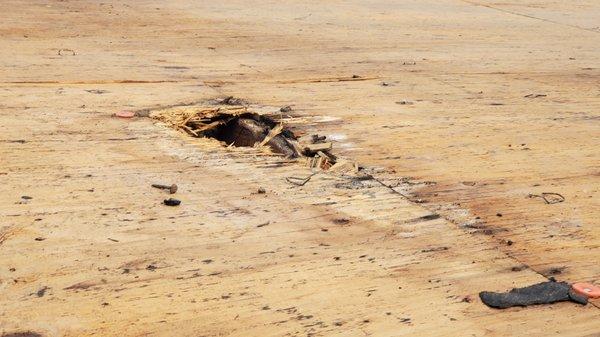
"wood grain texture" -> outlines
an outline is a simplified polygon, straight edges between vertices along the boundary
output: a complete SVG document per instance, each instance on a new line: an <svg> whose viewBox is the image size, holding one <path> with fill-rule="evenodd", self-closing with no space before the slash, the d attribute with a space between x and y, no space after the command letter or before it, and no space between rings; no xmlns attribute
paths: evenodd
<svg viewBox="0 0 600 337"><path fill-rule="evenodd" d="M31 330L43 336L538 336L599 336L598 301L585 307L570 303L502 310L488 309L476 296L480 290L504 290L543 281L550 276L567 281L600 282L598 218L599 132L600 6L594 1L555 2L429 1L228 1L224 3L197 1L7 1L0 3L3 18L0 27L0 334ZM285 177L309 175L304 165L251 149L227 149L215 140L195 139L145 118L122 120L110 116L118 110L161 109L230 95L243 98L266 112L291 104L294 117L286 121L298 134L327 134L337 155L364 165L376 179L357 183L338 173L317 174L303 187L287 184ZM154 183L177 183L182 206L170 208L161 204L170 194L150 187ZM561 193L566 201L552 205L527 196L544 192Z"/></svg>

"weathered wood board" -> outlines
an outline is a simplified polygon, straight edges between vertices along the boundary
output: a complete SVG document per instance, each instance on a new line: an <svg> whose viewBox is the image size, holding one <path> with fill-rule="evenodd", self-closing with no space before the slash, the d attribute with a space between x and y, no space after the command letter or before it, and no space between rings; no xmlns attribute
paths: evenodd
<svg viewBox="0 0 600 337"><path fill-rule="evenodd" d="M0 207L0 335L28 331L44 336L325 336L336 335L359 336L600 336L598 301L584 307L571 303L502 310L488 309L477 297L479 290L506 290L542 281L551 276L561 280L600 282L598 218L599 214L600 5L594 1L551 2L517 1L271 1L9 1L0 2ZM285 177L310 175L308 167L250 148L227 148L215 140L195 139L145 118L119 119L110 116L120 110L160 109L230 95L243 98L265 110L292 105L288 125L299 133L328 135L336 155L359 162L377 178L358 182L338 173L319 173L303 186L289 184ZM150 187L152 183L178 183L181 206L171 208L161 204L170 194ZM549 204L529 194L561 193L565 202Z"/></svg>

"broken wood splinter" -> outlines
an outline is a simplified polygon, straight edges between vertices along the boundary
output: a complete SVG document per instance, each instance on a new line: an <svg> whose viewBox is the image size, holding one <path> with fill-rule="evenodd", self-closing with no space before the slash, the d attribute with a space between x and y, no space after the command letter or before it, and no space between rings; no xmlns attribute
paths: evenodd
<svg viewBox="0 0 600 337"><path fill-rule="evenodd" d="M167 190L169 190L170 194L173 194L177 192L178 188L179 187L175 184L169 185L155 184L150 185L155 188Z"/></svg>
<svg viewBox="0 0 600 337"><path fill-rule="evenodd" d="M299 186L303 186L315 175L319 173L320 172L315 172L304 178L298 177L286 177L286 181L292 184Z"/></svg>

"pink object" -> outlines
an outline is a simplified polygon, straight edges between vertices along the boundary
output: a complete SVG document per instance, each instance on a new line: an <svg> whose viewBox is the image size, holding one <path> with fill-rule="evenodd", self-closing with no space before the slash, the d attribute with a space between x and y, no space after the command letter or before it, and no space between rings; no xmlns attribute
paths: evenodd
<svg viewBox="0 0 600 337"><path fill-rule="evenodd" d="M124 110L116 113L115 114L116 117L125 118L131 118L135 116L135 113L132 111L128 111Z"/></svg>
<svg viewBox="0 0 600 337"><path fill-rule="evenodd" d="M584 295L590 298L599 298L600 296L600 287L590 283L576 283L572 285L573 290L578 293L582 295Z"/></svg>

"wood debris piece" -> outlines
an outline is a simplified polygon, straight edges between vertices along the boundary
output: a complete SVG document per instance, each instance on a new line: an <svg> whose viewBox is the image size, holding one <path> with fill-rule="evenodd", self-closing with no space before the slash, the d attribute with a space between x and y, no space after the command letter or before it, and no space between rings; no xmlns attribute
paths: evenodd
<svg viewBox="0 0 600 337"><path fill-rule="evenodd" d="M324 143L326 139L326 136L319 136L318 134L315 134L311 135L311 140L313 144L320 143Z"/></svg>
<svg viewBox="0 0 600 337"><path fill-rule="evenodd" d="M325 142L323 143L309 144L304 147L304 154L308 156L314 156L319 151L328 151L332 149L332 143L330 142Z"/></svg>
<svg viewBox="0 0 600 337"><path fill-rule="evenodd" d="M185 125L181 125L180 128L184 130L186 132L195 137L199 137L198 133L187 126Z"/></svg>
<svg viewBox="0 0 600 337"><path fill-rule="evenodd" d="M304 178L298 177L286 177L286 181L297 186L302 186L306 184L312 177L318 173L319 172L315 172Z"/></svg>
<svg viewBox="0 0 600 337"><path fill-rule="evenodd" d="M345 160L339 160L329 168L330 173L331 172L337 172L350 171L355 169L355 163Z"/></svg>
<svg viewBox="0 0 600 337"><path fill-rule="evenodd" d="M318 151L317 154L318 156L329 159L330 160L335 161L336 157L330 153L328 152Z"/></svg>
<svg viewBox="0 0 600 337"><path fill-rule="evenodd" d="M194 131L199 134L211 129L212 129L222 124L224 124L224 121L218 120L220 121L215 121L209 124L207 124L195 130Z"/></svg>
<svg viewBox="0 0 600 337"><path fill-rule="evenodd" d="M278 135L283 131L283 124L279 124L270 130L268 135L258 144L258 146L262 146L266 145L269 141Z"/></svg>

